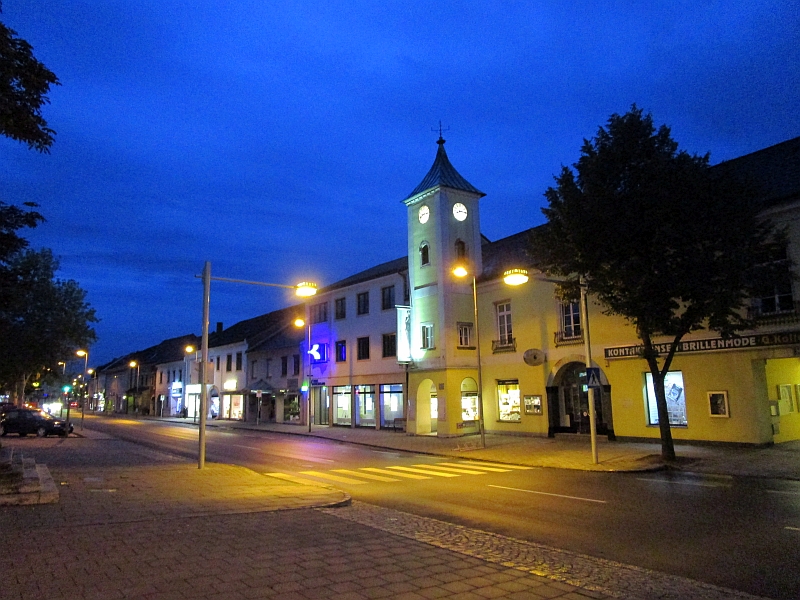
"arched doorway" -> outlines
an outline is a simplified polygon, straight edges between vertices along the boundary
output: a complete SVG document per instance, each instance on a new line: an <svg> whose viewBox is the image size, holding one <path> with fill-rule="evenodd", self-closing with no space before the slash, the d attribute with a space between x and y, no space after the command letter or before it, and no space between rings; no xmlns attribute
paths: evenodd
<svg viewBox="0 0 800 600"><path fill-rule="evenodd" d="M438 408L438 399L436 386L431 379L424 379L418 387L416 398L416 433L422 435L437 432Z"/></svg>
<svg viewBox="0 0 800 600"><path fill-rule="evenodd" d="M585 362L572 361L561 366L553 379L553 384L547 387L549 426L549 433L575 433L586 434L590 433L588 389L586 385ZM596 422L597 434L613 436L610 411L610 386L604 385L594 394Z"/></svg>

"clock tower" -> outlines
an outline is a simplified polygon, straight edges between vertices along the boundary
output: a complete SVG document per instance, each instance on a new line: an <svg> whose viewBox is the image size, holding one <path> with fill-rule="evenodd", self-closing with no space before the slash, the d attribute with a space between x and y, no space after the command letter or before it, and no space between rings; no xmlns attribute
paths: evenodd
<svg viewBox="0 0 800 600"><path fill-rule="evenodd" d="M459 338L459 324L473 327L472 274L479 276L482 270L479 200L485 195L458 173L451 163L445 150L445 141L440 135L435 159L426 176L404 201L407 208L409 281L411 292L410 346L414 378L417 382L430 379L438 399L438 422L450 421L446 415L450 409L455 412L461 396L455 393L462 374L447 372L452 369L475 368L475 348L465 349ZM457 264L468 268L471 277L459 279L452 274ZM445 401L448 391L453 398ZM414 395L413 382L409 394Z"/></svg>

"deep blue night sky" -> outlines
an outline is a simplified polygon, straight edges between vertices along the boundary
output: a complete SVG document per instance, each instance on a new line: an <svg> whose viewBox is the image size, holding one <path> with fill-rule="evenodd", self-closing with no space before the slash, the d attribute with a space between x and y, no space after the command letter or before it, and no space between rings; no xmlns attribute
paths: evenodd
<svg viewBox="0 0 800 600"><path fill-rule="evenodd" d="M40 155L15 142L0 139L0 198L8 203L37 202L48 221L28 235L34 247L50 247L61 259L61 277L78 280L101 319L90 360L93 365L181 334L200 331L201 283L194 277L210 259L213 275L288 284L309 277L323 285L406 253L405 197L424 177L435 156L438 121L444 122L447 154L460 173L483 192L482 232L493 241L542 222L543 193L562 166L576 162L583 139L591 137L612 113L624 113L635 103L669 126L681 147L720 162L800 135L800 6L788 0L541 2L317 1L220 1L3 0L1 19L34 46L34 52L61 80L43 114L57 134L51 153ZM292 298L279 290L219 283L212 285L211 321L230 324L286 305Z"/></svg>

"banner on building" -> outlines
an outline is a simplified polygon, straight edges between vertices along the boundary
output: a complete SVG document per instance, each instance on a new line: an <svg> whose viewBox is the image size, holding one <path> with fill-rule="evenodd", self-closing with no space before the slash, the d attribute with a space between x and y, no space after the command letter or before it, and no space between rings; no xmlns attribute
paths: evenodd
<svg viewBox="0 0 800 600"><path fill-rule="evenodd" d="M397 314L396 351L398 363L407 363L411 362L411 307L407 306L396 306Z"/></svg>

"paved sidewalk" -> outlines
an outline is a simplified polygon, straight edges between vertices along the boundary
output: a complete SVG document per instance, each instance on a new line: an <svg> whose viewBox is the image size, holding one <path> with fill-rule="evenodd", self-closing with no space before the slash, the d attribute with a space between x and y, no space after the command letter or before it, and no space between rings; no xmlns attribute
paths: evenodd
<svg viewBox="0 0 800 600"><path fill-rule="evenodd" d="M62 493L58 505L0 507L0 548L4 557L0 600L64 599L241 600L252 598L365 600L378 598L483 600L489 598L528 600L547 598L578 600L614 598L675 600L689 598L700 600L751 599L755 597L734 591L396 511L353 502L331 488L276 481L243 468L212 464L200 472L193 462L86 429L67 439L8 438L5 443L21 446L39 462L48 464Z"/></svg>
<svg viewBox="0 0 800 600"><path fill-rule="evenodd" d="M555 438L494 434L486 434L486 448L480 448L480 436L453 438L407 435L401 432L360 428L313 426L310 434L307 426L270 423L257 425L238 421L208 421L208 427L268 431L286 434L313 436L345 442L433 455L467 457L473 459L531 466L600 471L644 471L665 468L660 456L660 443L609 442L605 437L598 437L599 464L593 465L589 436L560 435ZM685 471L710 474L779 478L800 480L800 442L791 442L764 448L683 444L676 443L677 463L671 466ZM195 426L190 419L163 418L170 421Z"/></svg>

